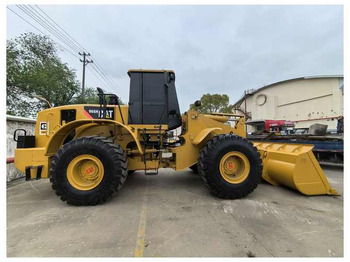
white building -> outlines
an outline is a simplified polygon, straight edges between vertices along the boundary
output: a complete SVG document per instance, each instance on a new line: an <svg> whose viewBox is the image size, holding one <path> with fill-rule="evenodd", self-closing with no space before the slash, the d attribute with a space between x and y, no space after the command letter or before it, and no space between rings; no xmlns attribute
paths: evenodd
<svg viewBox="0 0 350 262"><path fill-rule="evenodd" d="M247 90L241 99L234 104L238 114L240 112L245 114L248 120L254 121L263 119L272 120L286 120L295 121L295 128L306 128L315 123L325 124L328 125L328 129L336 129L338 117L343 115L343 76L316 76L312 77L303 77L281 81L260 88L256 90ZM248 133L255 130L248 126Z"/></svg>

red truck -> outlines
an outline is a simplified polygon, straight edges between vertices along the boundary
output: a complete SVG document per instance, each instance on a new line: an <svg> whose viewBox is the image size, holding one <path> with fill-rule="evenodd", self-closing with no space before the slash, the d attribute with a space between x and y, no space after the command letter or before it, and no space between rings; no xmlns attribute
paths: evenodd
<svg viewBox="0 0 350 262"><path fill-rule="evenodd" d="M247 121L246 124L254 127L254 129L253 133L270 133L274 132L275 133L279 133L284 132L282 133L289 134L294 133L294 129L295 125L293 121L281 120L268 120L264 119L266 120L259 120Z"/></svg>
<svg viewBox="0 0 350 262"><path fill-rule="evenodd" d="M288 132L290 130L294 129L295 125L293 121L277 120L265 120L265 131L268 132L274 132L281 133L279 132L284 131Z"/></svg>

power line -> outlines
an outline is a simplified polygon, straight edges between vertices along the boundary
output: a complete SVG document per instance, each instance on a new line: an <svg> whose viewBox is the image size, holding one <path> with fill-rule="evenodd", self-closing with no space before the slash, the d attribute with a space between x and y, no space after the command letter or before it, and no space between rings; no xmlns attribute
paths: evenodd
<svg viewBox="0 0 350 262"><path fill-rule="evenodd" d="M56 30L51 27L48 27L46 23L42 21L44 20L42 19L38 20L37 16L34 17L32 12L29 13L30 9L29 11L27 7L25 7L17 6L25 13L40 25L43 27L52 34L66 45L70 47L72 50L80 52L74 48L70 45L71 44L66 42L68 41L62 41L62 37L56 33ZM95 71L99 74L101 73L99 72L94 68ZM107 86L110 85L107 81ZM76 57L79 59L79 57L75 56ZM84 67L83 70L84 72Z"/></svg>
<svg viewBox="0 0 350 262"><path fill-rule="evenodd" d="M34 14L32 10L30 10L27 6L23 5L16 5L19 9L33 20L40 25L46 30L57 38L63 43L73 50L73 51L77 51L73 48L66 42L64 40L55 30L46 24L40 17L38 18L36 14Z"/></svg>
<svg viewBox="0 0 350 262"><path fill-rule="evenodd" d="M85 48L80 45L71 35L67 32L58 24L49 16L42 10L39 6L35 5L37 8L38 9L47 17L62 30L65 34L69 36L73 41L74 42L84 51L86 51Z"/></svg>
<svg viewBox="0 0 350 262"><path fill-rule="evenodd" d="M107 85L112 86L114 85L112 84L111 83L108 79L103 71L101 71L97 65L97 63L94 64L96 65L93 65L94 68L97 73L104 79L107 84ZM92 56L91 57L94 59Z"/></svg>
<svg viewBox="0 0 350 262"><path fill-rule="evenodd" d="M110 78L108 74L105 75L109 81L112 85L113 86L114 86L118 88L119 88L117 84L116 84L112 78ZM95 62L97 68L102 72L104 71L103 68L99 65L100 64L96 62L96 64ZM90 56L94 59L96 59L92 56Z"/></svg>
<svg viewBox="0 0 350 262"><path fill-rule="evenodd" d="M92 63L92 67L87 67L88 70L95 75L95 77L101 81L101 83L103 83L106 87L110 85L105 81L107 80L104 80L100 74L97 74L98 70L97 72L96 69L93 68L93 64Z"/></svg>
<svg viewBox="0 0 350 262"><path fill-rule="evenodd" d="M93 69L104 79L108 86L109 85L114 86L117 88L119 88L117 84L116 84L99 64L96 59L92 55L91 57L94 61L96 64L97 65L93 65ZM70 38L70 42L74 42L75 43L75 47L77 47L77 46L84 50L84 52L89 53L86 48L85 48L77 41L67 32L57 23L46 13L38 6L36 4L37 9L38 9L49 19L60 28L63 32L63 34L65 34ZM56 30L57 30L59 31L60 30L56 28ZM44 18L46 21L48 20Z"/></svg>
<svg viewBox="0 0 350 262"><path fill-rule="evenodd" d="M38 17L48 25L56 32L60 35L70 44L77 50L79 51L80 49L80 47L78 46L62 33L58 30L57 29L53 24L42 16L35 8L30 5L28 5L29 9L30 7L36 15Z"/></svg>
<svg viewBox="0 0 350 262"><path fill-rule="evenodd" d="M100 76L104 83L106 88L107 89L110 91L108 92L113 92L112 89L108 88L112 86L114 86L110 84L112 83L109 83L105 76L103 75L97 67L96 64L93 64L91 68Z"/></svg>
<svg viewBox="0 0 350 262"><path fill-rule="evenodd" d="M72 46L68 43L58 34L52 29L51 28L47 26L40 20L35 17L28 11L25 8L18 6L19 9L32 19L41 26L53 36L60 42L69 48L72 52L77 53L79 52L76 49L72 48Z"/></svg>
<svg viewBox="0 0 350 262"><path fill-rule="evenodd" d="M43 31L39 29L27 20L13 10L11 8L7 7L8 9L19 17L24 21L33 27L38 31L44 35L46 35L47 34L43 32ZM79 57L63 46L58 43L56 44L58 45L78 59L80 59ZM98 79L102 82L106 81L104 79L104 81L99 78L94 72L95 71L90 70L95 76ZM53 35L56 37L57 39L57 35ZM45 26L44 28L47 30L47 29ZM107 85L109 85L108 82ZM22 8L21 10L23 11ZM36 19L35 21L37 22Z"/></svg>
<svg viewBox="0 0 350 262"><path fill-rule="evenodd" d="M103 79L102 80L100 76L96 74L96 71L92 70L91 67L87 67L87 68L90 72L94 74L95 77L101 81L101 83L105 81Z"/></svg>
<svg viewBox="0 0 350 262"><path fill-rule="evenodd" d="M44 28L54 36L60 41L74 52L74 53L70 52L74 56L79 59L79 57L74 54L75 52L79 53L81 49L88 53L86 49L67 32L46 13L42 10L39 6L35 5L41 13L40 13L31 6L27 7L23 5L17 5L18 8L28 16ZM118 85L116 83L108 74L96 60L93 56L91 56L96 64L92 64L92 70L88 69L92 72L94 71L102 78L96 77L100 80L102 79L108 89L108 86L113 86L119 89ZM23 18L20 17L35 28L40 32L47 35ZM68 51L68 49L63 47L64 46L58 45L64 48L64 49ZM46 17L40 14L43 13ZM49 18L52 22L48 21ZM15 13L12 9L11 11Z"/></svg>
<svg viewBox="0 0 350 262"><path fill-rule="evenodd" d="M48 35L42 31L35 26L20 15L10 8L8 6L7 9L8 9L17 16L30 25L38 31L44 35ZM59 46L74 56L79 59L79 57L69 50L63 46L58 43L55 43Z"/></svg>
<svg viewBox="0 0 350 262"><path fill-rule="evenodd" d="M33 16L33 13L29 8L25 6L18 5L16 6L20 9L27 15L48 31L53 35L60 41L67 46L73 51L78 53L80 51L74 47L72 47L70 43L65 40L62 36L55 31L55 29L51 29L53 28L49 26L34 14Z"/></svg>

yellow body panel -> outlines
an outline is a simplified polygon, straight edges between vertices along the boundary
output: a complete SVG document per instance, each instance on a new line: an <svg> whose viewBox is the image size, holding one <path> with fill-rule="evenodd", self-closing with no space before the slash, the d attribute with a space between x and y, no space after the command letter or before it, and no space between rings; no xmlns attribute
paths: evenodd
<svg viewBox="0 0 350 262"><path fill-rule="evenodd" d="M45 148L43 147L36 147L38 148L22 149L16 149L15 152L15 164L16 168L20 170L21 172L25 173L25 171L26 167L31 166L35 167L39 166L43 166L42 173L42 178L48 178L49 170L49 165L51 160L52 159L45 155ZM36 169L32 170L31 171L31 178L35 178L36 174L35 173Z"/></svg>
<svg viewBox="0 0 350 262"><path fill-rule="evenodd" d="M233 128L230 125L223 123L221 118L219 122L212 118L205 115L201 114L194 110L189 110L182 116L183 120L185 132L181 136L185 141L184 145L175 148L171 150L175 155L176 159L175 164L173 167L177 170L182 170L187 168L197 163L200 149L204 144L206 142L213 137L220 134L225 134L232 133L239 136L244 137L246 136L245 131L244 119L242 116L238 117ZM207 133L207 131L200 133L204 130L212 130L205 136L201 134ZM225 118L229 121L229 116Z"/></svg>
<svg viewBox="0 0 350 262"><path fill-rule="evenodd" d="M202 130L196 135L197 136L193 139L192 144L197 145L202 142L204 138L208 136L208 134L209 134L214 131L217 130L222 130L222 128L206 128Z"/></svg>
<svg viewBox="0 0 350 262"><path fill-rule="evenodd" d="M276 186L279 185L283 185L294 189L306 195L321 195L323 194L334 195L338 194L335 189L331 187L324 173L314 155L312 151L313 145L290 144L262 142L254 142L253 144L257 147L261 155L263 162L263 172L262 176L264 180Z"/></svg>

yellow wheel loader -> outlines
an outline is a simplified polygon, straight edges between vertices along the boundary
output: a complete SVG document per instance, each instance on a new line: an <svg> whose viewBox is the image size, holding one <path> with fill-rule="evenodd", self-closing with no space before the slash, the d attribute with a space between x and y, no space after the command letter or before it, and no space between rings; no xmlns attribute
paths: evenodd
<svg viewBox="0 0 350 262"><path fill-rule="evenodd" d="M17 142L17 148L15 152L15 166L26 174L26 180L46 178L50 178L54 190L61 199L71 205L95 205L107 201L121 189L128 175L137 170L143 170L146 174L157 174L159 168L170 168L181 171L190 168L200 175L204 183L212 193L222 198L235 199L246 196L256 188L262 178L274 185L284 185L295 189L306 195L338 194L330 185L311 150L313 146L273 143L249 142L246 137L244 116L233 114L201 114L195 110L189 110L181 115L178 103L175 86L175 73L170 70L140 70L128 70L130 78L130 95L128 105L120 105L116 94L106 94L98 88L99 105L68 105L46 109L38 113L34 136L26 135L25 130L16 130L13 137ZM178 137L173 136L171 130L182 130Z"/></svg>

